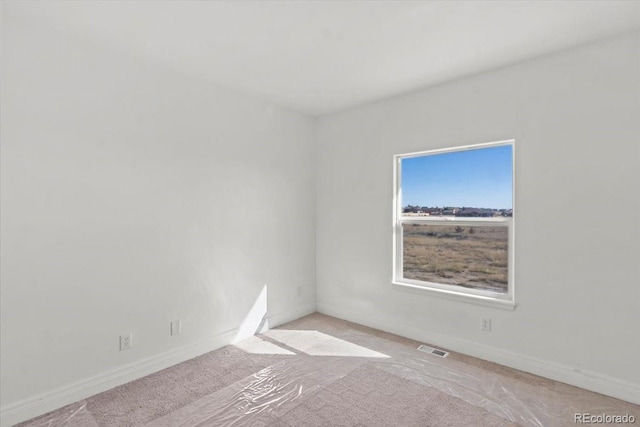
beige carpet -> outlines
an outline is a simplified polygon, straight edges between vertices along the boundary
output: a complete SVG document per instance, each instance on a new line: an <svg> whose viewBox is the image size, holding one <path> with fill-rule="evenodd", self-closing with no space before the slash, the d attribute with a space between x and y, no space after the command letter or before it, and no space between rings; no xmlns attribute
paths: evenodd
<svg viewBox="0 0 640 427"><path fill-rule="evenodd" d="M417 351L419 343L319 314L314 314L269 331L233 346L229 346L92 397L21 425L30 427L51 426L156 426L160 427L187 426L501 426L513 425L534 426L575 426L574 413L622 415L631 413L640 424L640 407L553 381L454 353L444 359Z"/></svg>

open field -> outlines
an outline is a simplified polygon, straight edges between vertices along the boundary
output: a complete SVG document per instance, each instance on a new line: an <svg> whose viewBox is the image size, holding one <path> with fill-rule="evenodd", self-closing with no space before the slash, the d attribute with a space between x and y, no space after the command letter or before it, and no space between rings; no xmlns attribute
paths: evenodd
<svg viewBox="0 0 640 427"><path fill-rule="evenodd" d="M508 274L508 228L500 226L468 226L421 224L404 224L403 229L403 269L405 278L444 284L458 285L470 288L483 289L499 292L507 292Z"/></svg>

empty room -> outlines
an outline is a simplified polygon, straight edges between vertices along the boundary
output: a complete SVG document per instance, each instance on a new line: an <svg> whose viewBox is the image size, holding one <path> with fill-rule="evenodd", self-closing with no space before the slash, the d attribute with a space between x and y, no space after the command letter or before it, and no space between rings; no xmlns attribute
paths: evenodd
<svg viewBox="0 0 640 427"><path fill-rule="evenodd" d="M640 1L388 1L2 0L0 90L0 285L0 423L2 427L389 426L505 426L640 425Z"/></svg>

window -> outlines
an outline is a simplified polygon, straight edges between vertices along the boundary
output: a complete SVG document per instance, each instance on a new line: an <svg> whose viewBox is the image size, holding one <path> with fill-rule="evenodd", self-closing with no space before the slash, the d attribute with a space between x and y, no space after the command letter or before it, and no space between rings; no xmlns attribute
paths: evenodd
<svg viewBox="0 0 640 427"><path fill-rule="evenodd" d="M444 296L487 305L513 309L514 305L513 261L514 257L513 165L514 161L514 141L502 141L492 143L400 155L394 157L395 179L394 216L395 220L393 282L398 285L424 289Z"/></svg>

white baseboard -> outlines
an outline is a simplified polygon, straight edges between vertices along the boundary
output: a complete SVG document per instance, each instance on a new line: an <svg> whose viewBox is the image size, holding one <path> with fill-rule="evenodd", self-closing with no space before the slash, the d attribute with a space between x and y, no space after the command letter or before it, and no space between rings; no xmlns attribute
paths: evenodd
<svg viewBox="0 0 640 427"><path fill-rule="evenodd" d="M567 366L547 361L485 345L440 334L397 322L392 319L378 316L374 318L339 307L317 302L317 312L412 339L445 348L456 352L485 360L578 387L636 404L640 404L640 384L634 383L592 372L579 371Z"/></svg>
<svg viewBox="0 0 640 427"><path fill-rule="evenodd" d="M248 337L238 337L239 327L235 329L220 333L201 341L184 346L158 355L143 359L116 369L70 384L6 406L0 409L0 427L6 427L24 421L89 397L126 383L143 377L233 343ZM316 304L309 304L289 311L268 317L267 326L272 327L303 317L316 311ZM257 330L260 325L256 324L253 330Z"/></svg>

